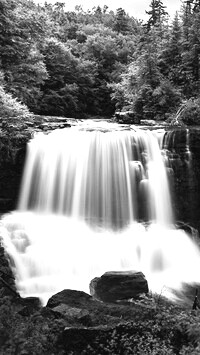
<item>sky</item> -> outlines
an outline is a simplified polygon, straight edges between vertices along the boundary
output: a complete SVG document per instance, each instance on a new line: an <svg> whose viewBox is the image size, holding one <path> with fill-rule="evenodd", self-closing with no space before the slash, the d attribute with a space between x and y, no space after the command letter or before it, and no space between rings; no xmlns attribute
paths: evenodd
<svg viewBox="0 0 200 355"><path fill-rule="evenodd" d="M73 11L76 5L81 5L85 11L94 7L98 6L102 7L106 4L110 10L115 10L120 7L124 9L129 15L139 19L145 20L145 10L149 11L149 6L152 0L70 0L46 0L48 4L49 3L53 4L58 1L61 2L65 2L65 11ZM163 4L167 7L167 11L172 19L175 13L175 12L180 10L181 4L181 0L163 0ZM36 0L34 1L38 3L43 4L45 0Z"/></svg>

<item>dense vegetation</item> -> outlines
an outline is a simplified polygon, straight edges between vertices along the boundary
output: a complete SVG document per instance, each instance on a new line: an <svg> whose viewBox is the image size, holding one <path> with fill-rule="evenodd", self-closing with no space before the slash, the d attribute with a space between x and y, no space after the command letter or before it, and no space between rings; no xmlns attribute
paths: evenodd
<svg viewBox="0 0 200 355"><path fill-rule="evenodd" d="M54 6L47 3L43 6L37 5L31 0L0 0L0 101L4 103L0 110L4 115L7 111L6 100L10 108L12 98L18 106L19 116L28 109L35 114L56 115L80 117L86 117L90 115L112 115L115 110L129 109L133 110L136 116L148 119L167 119L169 115L175 113L181 105L187 108L188 102L195 112L199 110L200 80L200 64L199 60L200 48L200 2L196 0L183 1L180 11L174 19L170 19L161 0L152 0L149 5L148 18L146 23L129 16L121 7L113 13L106 5L102 8L98 6L86 12L78 5L73 12L65 10L64 2L57 2Z"/></svg>
<svg viewBox="0 0 200 355"><path fill-rule="evenodd" d="M170 304L160 297L153 297L149 296L145 298L128 305L122 305L95 303L94 307L89 310L89 316L80 318L70 316L70 312L78 309L69 307L69 313L61 315L58 311L54 311L47 307L35 309L20 306L19 302L11 300L10 297L5 296L0 298L0 355L6 355L18 354L21 355L65 355L63 354L76 355L84 354L91 355L115 355L192 355L199 355L200 349L200 324L198 311L184 310L177 306Z"/></svg>

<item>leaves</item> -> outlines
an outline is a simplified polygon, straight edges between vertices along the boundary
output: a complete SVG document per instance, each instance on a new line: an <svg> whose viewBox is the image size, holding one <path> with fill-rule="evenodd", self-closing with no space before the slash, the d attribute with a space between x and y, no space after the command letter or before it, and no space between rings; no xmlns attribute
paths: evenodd
<svg viewBox="0 0 200 355"><path fill-rule="evenodd" d="M99 6L87 11L78 6L71 12L65 10L64 2L58 2L53 5L47 3L43 5L37 5L31 0L0 0L0 68L4 76L4 87L7 92L24 104L34 113L62 115L80 117L93 114L106 115L112 115L115 109L131 109L141 118L167 119L168 114L175 114L181 101L193 97L197 98L200 93L200 13L198 9L198 2L192 2L188 11L188 4L183 5L181 17L176 15L171 25L168 24L166 10L161 0L150 1L149 20L145 26L140 22L127 14L123 8L118 8L115 12L110 10L106 4L103 8Z"/></svg>

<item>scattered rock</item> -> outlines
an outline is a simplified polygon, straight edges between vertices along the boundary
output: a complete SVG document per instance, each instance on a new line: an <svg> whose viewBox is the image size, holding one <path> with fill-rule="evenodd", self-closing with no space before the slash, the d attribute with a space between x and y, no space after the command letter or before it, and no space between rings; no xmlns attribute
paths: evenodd
<svg viewBox="0 0 200 355"><path fill-rule="evenodd" d="M88 294L82 291L70 290L71 289L66 289L54 295L48 300L47 307L52 308L54 308L62 304L63 305L67 305L72 307L83 308L81 309L87 308L90 303L93 302L92 298L93 297Z"/></svg>
<svg viewBox="0 0 200 355"><path fill-rule="evenodd" d="M18 294L16 290L15 279L12 270L10 266L9 258L5 251L3 246L0 240L0 295L1 297L5 296L9 296L14 297L18 296ZM1 240L1 235L0 238Z"/></svg>
<svg viewBox="0 0 200 355"><path fill-rule="evenodd" d="M50 131L57 129L61 129L71 127L71 122L72 124L75 120L76 119L63 117L49 116L35 115L34 118L34 129L39 129L39 130L47 132Z"/></svg>
<svg viewBox="0 0 200 355"><path fill-rule="evenodd" d="M18 312L20 315L25 316L29 316L33 314L40 309L41 309L42 305L40 299L37 297L28 297L24 298L21 297L17 298L15 302L18 306L20 308L21 308Z"/></svg>
<svg viewBox="0 0 200 355"><path fill-rule="evenodd" d="M87 310L70 306L66 304L60 304L56 307L52 308L52 311L58 313L63 317L68 320L71 320L76 321L79 323L80 323L85 326L91 326L92 324L92 320L90 316L90 312Z"/></svg>
<svg viewBox="0 0 200 355"><path fill-rule="evenodd" d="M59 122L47 123L43 123L37 126L36 127L36 128L40 128L43 131L51 131L51 130L67 128L71 127L70 123L64 122L60 121L62 122L57 121Z"/></svg>
<svg viewBox="0 0 200 355"><path fill-rule="evenodd" d="M93 297L104 302L115 302L119 300L123 300L127 299L136 298L143 293L148 293L148 286L147 281L144 276L142 272L130 271L124 272L107 272L99 278L95 278L91 281L90 286L90 292Z"/></svg>
<svg viewBox="0 0 200 355"><path fill-rule="evenodd" d="M156 126L157 124L158 123L154 120L141 120L140 123L142 126Z"/></svg>
<svg viewBox="0 0 200 355"><path fill-rule="evenodd" d="M135 331L131 322L127 322L112 326L102 325L94 327L65 327L58 340L58 345L61 345L61 348L64 349L66 354L71 353L78 355L83 353L86 354L94 354L103 355L108 353L111 354L120 354L124 353L122 349L119 349L120 345L120 341L125 337L134 335ZM107 348L110 344L111 346L109 352ZM111 345L109 341L114 341L115 342Z"/></svg>
<svg viewBox="0 0 200 355"><path fill-rule="evenodd" d="M121 112L116 112L115 114L115 118L118 123L135 124L140 124L140 119L137 117L135 115L133 111L123 111Z"/></svg>
<svg viewBox="0 0 200 355"><path fill-rule="evenodd" d="M81 354L84 349L88 347L87 346L89 343L91 347L96 345L94 343L98 343L101 338L101 343L104 343L106 338L112 334L115 328L113 327L101 326L97 326L99 327L92 327L88 328L84 327L66 327L63 332L60 336L58 341L61 345L62 343L62 348L64 348L66 352L72 351L76 351L76 354Z"/></svg>

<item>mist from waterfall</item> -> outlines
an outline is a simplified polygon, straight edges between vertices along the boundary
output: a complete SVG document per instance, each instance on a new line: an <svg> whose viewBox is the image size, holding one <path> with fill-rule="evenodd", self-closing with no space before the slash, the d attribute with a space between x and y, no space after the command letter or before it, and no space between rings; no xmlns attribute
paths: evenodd
<svg viewBox="0 0 200 355"><path fill-rule="evenodd" d="M29 142L23 178L18 211L4 216L1 225L1 233L5 247L15 267L17 287L23 296L38 296L45 300L54 293L66 288L81 290L88 292L91 279L108 271L133 270L143 271L153 292L161 293L164 287L167 293L170 288L180 289L182 282L199 282L198 269L200 265L200 254L198 249L189 237L182 231L175 229L167 173L160 147L164 133L158 133L140 129L118 130L107 123L106 127L95 129L90 125L90 130L79 126L68 129L57 130L49 134L38 134Z"/></svg>

